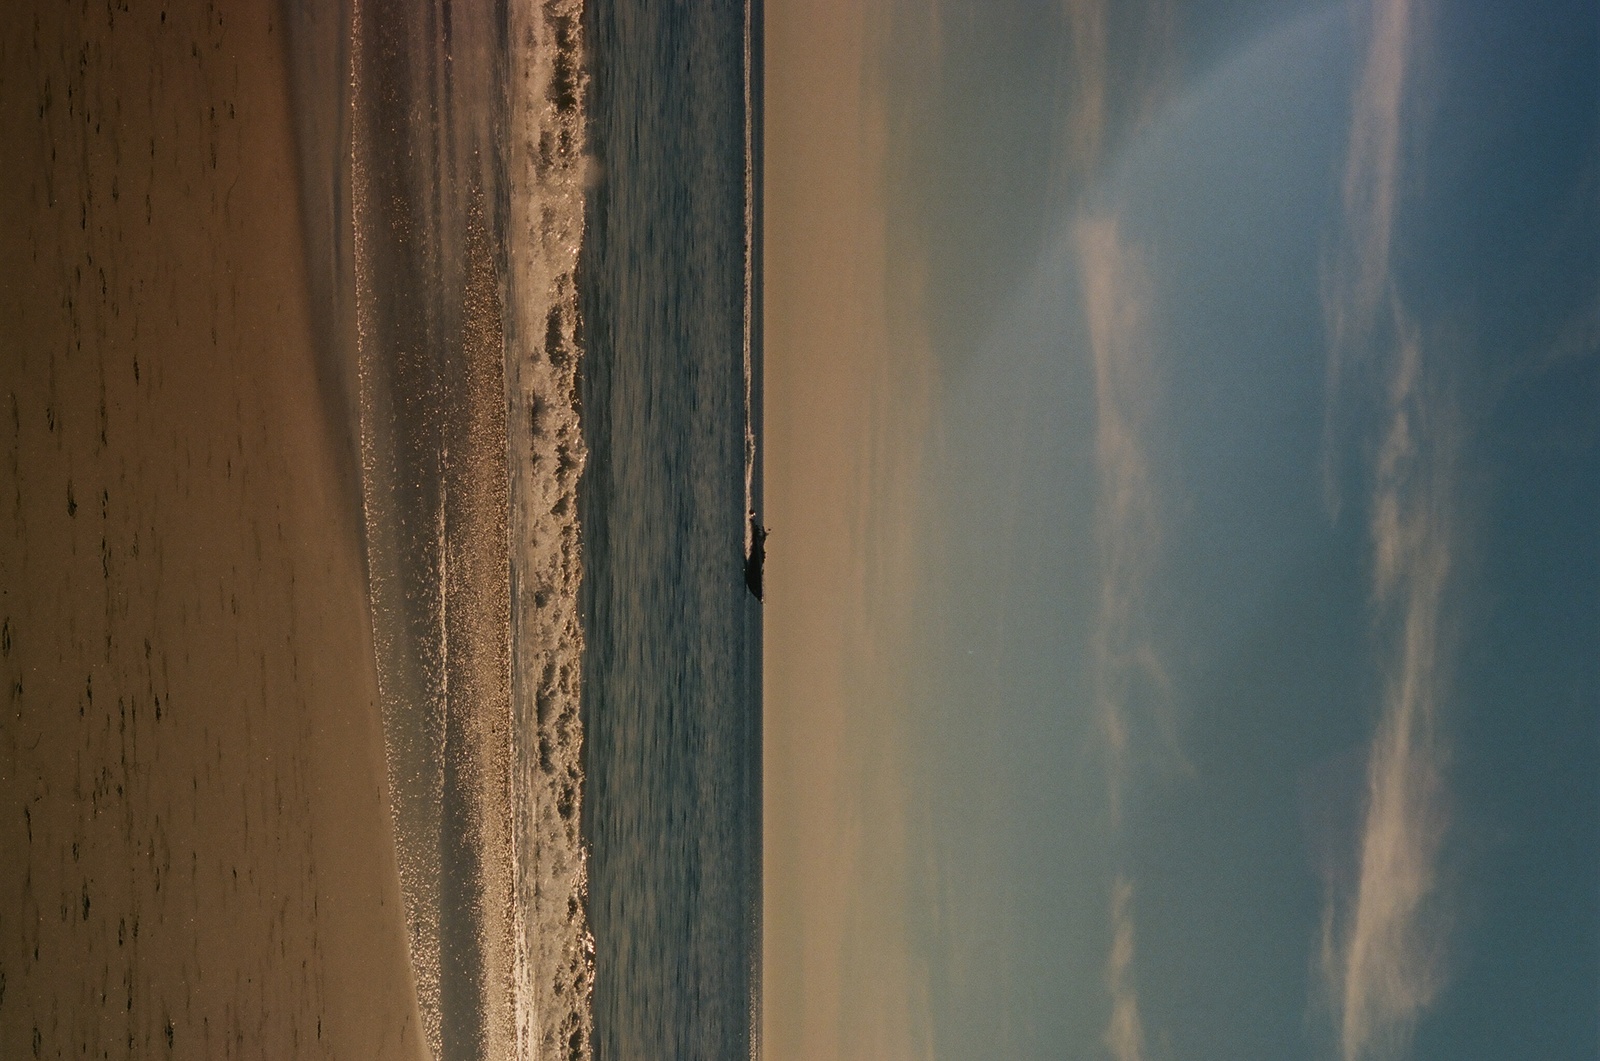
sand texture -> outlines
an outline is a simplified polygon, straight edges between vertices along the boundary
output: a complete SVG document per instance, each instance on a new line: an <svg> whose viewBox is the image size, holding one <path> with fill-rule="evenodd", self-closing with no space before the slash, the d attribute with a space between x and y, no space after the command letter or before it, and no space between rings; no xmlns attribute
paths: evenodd
<svg viewBox="0 0 1600 1061"><path fill-rule="evenodd" d="M0 140L6 164L0 203L0 1057L420 1057L423 1045L399 899L356 512L313 343L278 4L9 3L0 8Z"/></svg>

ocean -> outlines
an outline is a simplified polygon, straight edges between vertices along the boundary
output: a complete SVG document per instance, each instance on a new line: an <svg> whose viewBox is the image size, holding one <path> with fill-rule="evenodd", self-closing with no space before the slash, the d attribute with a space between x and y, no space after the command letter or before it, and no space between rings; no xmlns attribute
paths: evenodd
<svg viewBox="0 0 1600 1061"><path fill-rule="evenodd" d="M590 767L585 823L592 850L590 921L596 942L595 1039L597 1057L727 1058L753 1056L759 1025L761 807L761 609L744 582L750 511L760 512L759 465L746 441L759 433L758 217L751 212L759 184L759 91L746 99L747 69L759 66L758 8L735 4L594 6L589 23L594 60L592 140L600 169L579 280L588 349L580 406L591 459L579 504L587 559L583 612L588 644L582 685Z"/></svg>
<svg viewBox="0 0 1600 1061"><path fill-rule="evenodd" d="M758 2L662 4L511 0L351 0L343 56L297 57L303 70L349 70L343 128L323 136L349 148L301 157L308 192L310 244L337 296L327 330L349 371L328 384L330 407L348 412L365 522L366 558L402 888L424 1028L436 1058L743 1058L759 1054L761 843L761 606L746 582L746 558L760 513L760 10ZM291 2L291 30L315 17Z"/></svg>

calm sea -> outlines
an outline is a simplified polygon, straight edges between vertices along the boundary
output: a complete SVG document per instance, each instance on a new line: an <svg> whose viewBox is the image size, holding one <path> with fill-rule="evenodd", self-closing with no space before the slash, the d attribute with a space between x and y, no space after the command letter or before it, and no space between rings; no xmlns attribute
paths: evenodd
<svg viewBox="0 0 1600 1061"><path fill-rule="evenodd" d="M583 683L589 762L585 829L591 845L590 912L596 944L595 1053L602 1058L733 1058L753 1055L759 1026L761 613L743 578L748 505L759 509L759 475L746 486L748 396L759 338L745 324L760 319L752 242L757 220L745 210L758 176L747 142L759 139L759 94L746 103L746 64L759 65L759 35L746 39L760 13L735 3L592 5L587 22L593 55L592 141L602 179L594 187L580 279L586 340L581 416L591 455L580 507L588 566L583 595L588 644Z"/></svg>
<svg viewBox="0 0 1600 1061"><path fill-rule="evenodd" d="M329 46L327 7L291 0L309 251L330 311L330 405L350 408L365 518L370 593L404 901L424 1027L439 1058L745 1058L759 1053L761 610L745 583L751 516L760 517L759 8L742 2L664 5L553 0L350 0L341 44Z"/></svg>

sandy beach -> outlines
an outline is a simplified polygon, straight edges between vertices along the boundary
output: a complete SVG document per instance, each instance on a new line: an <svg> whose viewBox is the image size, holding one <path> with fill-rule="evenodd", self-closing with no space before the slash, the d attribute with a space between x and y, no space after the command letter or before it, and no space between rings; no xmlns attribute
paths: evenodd
<svg viewBox="0 0 1600 1061"><path fill-rule="evenodd" d="M327 371L313 336L279 4L254 0L224 5L178 2L128 12L120 5L8 4L0 16L0 128L9 178L0 194L0 715L0 1056L421 1057L424 1052L396 871L356 507L345 468L347 435L328 420Z"/></svg>

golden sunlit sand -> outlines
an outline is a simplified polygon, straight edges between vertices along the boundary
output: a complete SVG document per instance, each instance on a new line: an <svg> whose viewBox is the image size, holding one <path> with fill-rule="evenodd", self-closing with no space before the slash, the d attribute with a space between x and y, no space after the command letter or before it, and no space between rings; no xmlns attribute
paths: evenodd
<svg viewBox="0 0 1600 1061"><path fill-rule="evenodd" d="M308 303L278 3L6 6L0 18L0 135L8 165L0 203L0 697L0 1056L419 1057L423 1051L395 867L354 491L341 475L343 436L327 421Z"/></svg>

